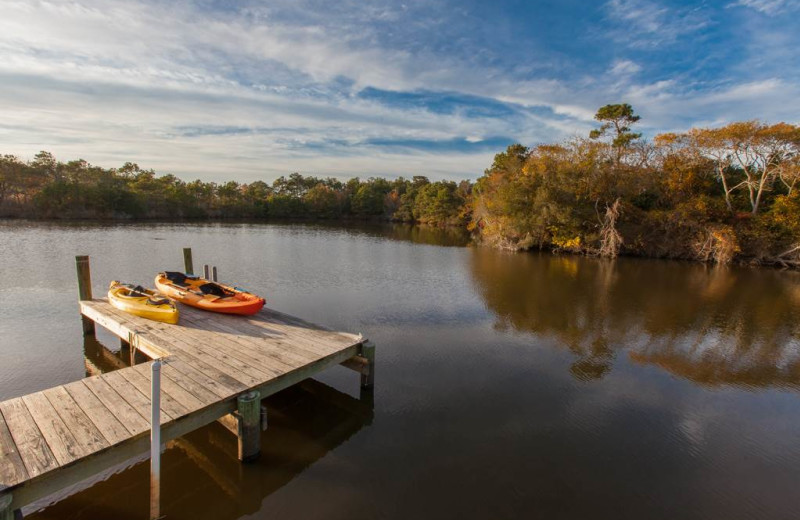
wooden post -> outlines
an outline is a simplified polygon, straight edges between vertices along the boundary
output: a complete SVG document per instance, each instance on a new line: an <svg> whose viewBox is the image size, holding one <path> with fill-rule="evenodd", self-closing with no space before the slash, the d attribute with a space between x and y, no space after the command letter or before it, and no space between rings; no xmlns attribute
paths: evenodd
<svg viewBox="0 0 800 520"><path fill-rule="evenodd" d="M193 275L193 270L192 251L189 247L183 249L184 263L184 270L186 274Z"/></svg>
<svg viewBox="0 0 800 520"><path fill-rule="evenodd" d="M207 280L210 280L209 266L208 264L204 264L203 269L203 278Z"/></svg>
<svg viewBox="0 0 800 520"><path fill-rule="evenodd" d="M240 461L244 462L256 460L260 454L261 413L260 398L260 394L257 390L240 395L237 399L238 411L238 457Z"/></svg>
<svg viewBox="0 0 800 520"><path fill-rule="evenodd" d="M92 290L89 257L84 255L82 256L76 256L77 275L78 279L79 296L79 300L83 301L92 299ZM89 318L81 315L84 335L94 335L95 331L95 326L93 321Z"/></svg>
<svg viewBox="0 0 800 520"><path fill-rule="evenodd" d="M149 360L150 358L135 347L130 347L130 365L132 366L143 363Z"/></svg>
<svg viewBox="0 0 800 520"><path fill-rule="evenodd" d="M15 517L14 512L11 508L12 496L9 492L9 494L0 495L0 520L14 520Z"/></svg>
<svg viewBox="0 0 800 520"><path fill-rule="evenodd" d="M217 272L217 268L218 267L214 266L212 268L212 276L211 280L215 282L219 281L218 280Z"/></svg>
<svg viewBox="0 0 800 520"><path fill-rule="evenodd" d="M375 376L375 346L371 341L366 341L360 345L360 355L368 360L369 364L367 373L365 375L362 371L361 378L361 387L366 389L373 388Z"/></svg>
<svg viewBox="0 0 800 520"><path fill-rule="evenodd" d="M120 346L119 357L126 363L130 364L131 358L131 347L130 343L126 340L120 338Z"/></svg>

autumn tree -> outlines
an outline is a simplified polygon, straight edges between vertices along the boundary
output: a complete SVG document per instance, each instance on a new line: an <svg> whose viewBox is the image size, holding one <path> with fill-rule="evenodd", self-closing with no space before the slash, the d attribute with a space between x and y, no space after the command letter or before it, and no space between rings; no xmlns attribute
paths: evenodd
<svg viewBox="0 0 800 520"><path fill-rule="evenodd" d="M765 193L771 190L776 180L781 180L791 192L797 177L796 163L800 150L800 127L784 123L769 125L755 121L731 123L721 128L693 128L685 134L673 134L668 137L674 141L682 141L700 155L712 158L715 164L716 175L722 184L725 201L729 211L734 212L733 197L734 192L739 189L746 189L752 215L757 214L762 204Z"/></svg>
<svg viewBox="0 0 800 520"><path fill-rule="evenodd" d="M733 156L746 177L746 184L753 215L758 213L765 191L770 190L781 171L781 165L790 164L800 152L800 127L784 123L769 125L753 121L741 123L732 123L726 127L732 147Z"/></svg>
<svg viewBox="0 0 800 520"><path fill-rule="evenodd" d="M794 156L784 161L779 165L777 173L779 179L786 188L787 190L787 195L791 196L795 186L800 178L800 154L795 154Z"/></svg>
<svg viewBox="0 0 800 520"><path fill-rule="evenodd" d="M9 196L17 193L22 184L23 174L22 172L26 165L16 157L12 155L2 155L0 158L0 205Z"/></svg>
<svg viewBox="0 0 800 520"><path fill-rule="evenodd" d="M591 139L598 139L606 136L613 130L612 140L611 143L615 150L615 161L618 166L624 151L631 146L633 142L641 137L641 133L636 133L631 130L631 126L640 120L640 116L636 115L631 105L625 103L623 104L612 104L606 105L600 108L595 115L595 119L603 124L600 127L591 131L589 135Z"/></svg>

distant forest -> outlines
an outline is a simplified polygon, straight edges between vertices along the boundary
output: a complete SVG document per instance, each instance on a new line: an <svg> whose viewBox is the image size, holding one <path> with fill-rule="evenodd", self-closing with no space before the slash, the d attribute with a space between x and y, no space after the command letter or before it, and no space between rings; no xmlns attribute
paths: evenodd
<svg viewBox="0 0 800 520"><path fill-rule="evenodd" d="M188 182L127 163L120 168L104 169L80 160L61 162L45 151L27 163L10 154L0 157L0 216L45 219L376 219L468 228L478 242L510 250L540 249L614 257L619 254L696 260L726 264L735 261L800 266L800 127L786 123L738 122L719 128L694 128L684 133L660 134L650 143L631 129L640 119L629 104L603 106L596 115L599 125L589 136L530 148L517 144L507 147L476 182L431 181L422 176L389 180L378 178L341 180L292 174L272 182L234 183Z"/></svg>
<svg viewBox="0 0 800 520"><path fill-rule="evenodd" d="M296 173L278 178L271 185L259 180L245 185L234 181L219 184L197 180L186 182L170 174L159 176L155 171L142 169L137 164L127 163L120 168L103 169L81 160L59 162L49 152L39 152L31 162L24 162L9 154L0 158L0 216L48 219L256 219L274 218L295 219L382 219L443 225L467 225L471 183L431 182L425 177L399 178L391 181L381 178L371 178L364 181L354 178L344 182L334 178L319 178Z"/></svg>

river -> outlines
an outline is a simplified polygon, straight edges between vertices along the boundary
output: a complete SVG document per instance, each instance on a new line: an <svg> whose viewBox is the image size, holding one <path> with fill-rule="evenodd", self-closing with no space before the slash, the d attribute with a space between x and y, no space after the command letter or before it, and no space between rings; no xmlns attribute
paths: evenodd
<svg viewBox="0 0 800 520"><path fill-rule="evenodd" d="M170 519L306 518L347 519L470 518L790 519L800 511L800 325L800 273L765 269L719 268L679 262L624 258L613 261L535 253L513 254L470 246L464 236L439 230L383 225L341 227L285 224L56 224L0 221L0 400L86 377L88 371L114 369L107 353L120 347L109 333L84 343L76 305L75 254L91 255L94 295L102 295L112 278L150 285L157 270L182 268L182 247L193 247L195 267L206 263L218 266L221 277L265 295L270 307L337 329L363 333L376 344L378 368L374 396L360 396L356 374L339 367L268 399L270 423L257 464L240 465L233 436L215 423L169 444L163 459L162 512ZM32 519L142 519L148 512L148 462L141 462L26 516Z"/></svg>

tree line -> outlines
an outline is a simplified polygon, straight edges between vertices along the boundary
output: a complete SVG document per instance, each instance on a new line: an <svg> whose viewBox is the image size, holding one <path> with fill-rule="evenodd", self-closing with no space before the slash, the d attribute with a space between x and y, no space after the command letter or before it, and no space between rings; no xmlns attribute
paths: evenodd
<svg viewBox="0 0 800 520"><path fill-rule="evenodd" d="M53 218L131 218L135 219L230 218L377 219L469 228L477 242L514 250L540 249L614 257L620 254L728 263L735 260L800 266L800 127L785 123L737 122L716 128L694 128L682 133L662 133L649 142L631 128L640 120L629 104L603 106L595 115L600 125L586 137L530 147L515 143L496 155L492 164L476 182L431 181L422 176L390 180L379 178L341 180L292 174L268 184L260 180L247 184L186 181L127 163L120 168L103 169L80 160L63 163L43 151L27 162L9 154L0 157L0 215L8 217Z"/></svg>
<svg viewBox="0 0 800 520"><path fill-rule="evenodd" d="M613 257L619 254L688 259L725 263L736 260L798 265L800 254L800 194L797 187L800 176L800 127L785 123L737 122L718 128L695 128L683 133L660 134L650 143L630 129L639 119L629 104L603 106L595 116L603 124L586 138L576 138L557 144L540 145L532 148L514 144L498 156L473 188L471 227L484 242L511 249L545 248Z"/></svg>
<svg viewBox="0 0 800 520"><path fill-rule="evenodd" d="M120 168L105 169L80 160L61 162L44 150L27 163L12 155L0 156L0 216L35 218L145 219L242 218L384 219L402 222L465 226L469 218L467 211L471 187L470 182L430 181L425 176L415 176L411 179L353 178L344 182L334 178L319 178L296 173L278 178L271 185L259 180L245 185L234 181L219 184L197 180L186 182L170 174L159 176L155 171L142 169L136 163L126 163Z"/></svg>

